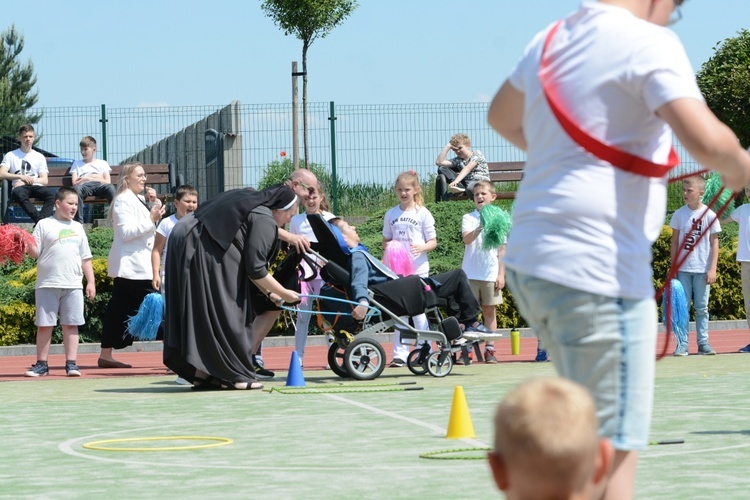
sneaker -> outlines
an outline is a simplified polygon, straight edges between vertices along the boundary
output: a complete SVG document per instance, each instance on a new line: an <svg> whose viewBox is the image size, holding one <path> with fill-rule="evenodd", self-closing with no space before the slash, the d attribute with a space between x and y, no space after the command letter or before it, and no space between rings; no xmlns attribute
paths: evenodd
<svg viewBox="0 0 750 500"><path fill-rule="evenodd" d="M263 365L262 359L255 356L252 357L253 365L255 366L255 370L256 378L260 380L270 379L275 377L275 373L271 371L264 368Z"/></svg>
<svg viewBox="0 0 750 500"><path fill-rule="evenodd" d="M535 358L536 363L537 362L544 362L548 361L548 354L546 350L538 349L537 350L537 354Z"/></svg>
<svg viewBox="0 0 750 500"><path fill-rule="evenodd" d="M702 344L704 345L699 345L698 350L698 354L703 355L715 355L717 354L715 350L708 344Z"/></svg>
<svg viewBox="0 0 750 500"><path fill-rule="evenodd" d="M400 359L396 358L395 357L391 363L390 363L389 367L392 368L400 368L406 366L406 362Z"/></svg>
<svg viewBox="0 0 750 500"><path fill-rule="evenodd" d="M454 365L465 365L463 355L462 353L457 353ZM469 352L468 357L470 362L474 361L473 360L473 353Z"/></svg>
<svg viewBox="0 0 750 500"><path fill-rule="evenodd" d="M179 376L175 378L175 383L179 385L191 385L191 383L187 380Z"/></svg>
<svg viewBox="0 0 750 500"><path fill-rule="evenodd" d="M65 368L66 372L66 376L71 377L80 377L81 373L77 365L74 361L67 361L66 364Z"/></svg>
<svg viewBox="0 0 750 500"><path fill-rule="evenodd" d="M495 364L498 362L496 357L495 356L495 351L490 349L485 349L484 353L484 357L485 363L490 364Z"/></svg>
<svg viewBox="0 0 750 500"><path fill-rule="evenodd" d="M483 333L487 334L492 333L486 326L481 323L477 322L472 325L466 326L464 331L467 332L472 332Z"/></svg>
<svg viewBox="0 0 750 500"><path fill-rule="evenodd" d="M46 376L49 374L49 370L47 362L38 361L33 365L32 365L30 369L25 372L25 376L30 377L35 377Z"/></svg>
<svg viewBox="0 0 750 500"><path fill-rule="evenodd" d="M679 357L683 357L688 356L688 349L687 345L678 345L673 354L673 356Z"/></svg>
<svg viewBox="0 0 750 500"><path fill-rule="evenodd" d="M453 186L449 185L448 187L448 191L452 193L464 193L466 192L465 188L463 188L459 186Z"/></svg>
<svg viewBox="0 0 750 500"><path fill-rule="evenodd" d="M750 344L749 344L744 347L739 349L738 352L743 353L750 353Z"/></svg>

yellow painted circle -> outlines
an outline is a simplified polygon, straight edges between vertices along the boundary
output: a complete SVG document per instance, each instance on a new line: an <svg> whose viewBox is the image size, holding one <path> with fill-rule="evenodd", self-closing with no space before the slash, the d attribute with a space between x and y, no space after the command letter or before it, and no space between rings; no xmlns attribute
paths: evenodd
<svg viewBox="0 0 750 500"><path fill-rule="evenodd" d="M129 438L115 439L95 441L83 444L83 448L87 449L103 451L130 452L178 451L202 449L223 446L231 444L233 440L227 438L206 436L165 436L163 437L149 437ZM153 441L175 441L177 440L206 441L211 441L210 443L184 446L156 447L121 447L105 446L110 444L136 442Z"/></svg>

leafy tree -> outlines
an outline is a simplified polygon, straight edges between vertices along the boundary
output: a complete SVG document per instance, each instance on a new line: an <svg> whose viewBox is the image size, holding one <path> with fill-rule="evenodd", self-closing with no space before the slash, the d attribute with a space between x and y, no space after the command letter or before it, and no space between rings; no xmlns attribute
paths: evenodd
<svg viewBox="0 0 750 500"><path fill-rule="evenodd" d="M28 113L29 109L33 107L38 101L38 92L33 90L37 80L34 71L32 61L22 63L19 58L24 46L24 37L16 29L14 24L0 34L0 136L9 135L15 138L19 127L26 123L37 123L41 117L40 113Z"/></svg>
<svg viewBox="0 0 750 500"><path fill-rule="evenodd" d="M303 87L303 127L304 159L305 165L310 165L308 142L307 107L307 52L312 43L319 38L325 38L333 29L344 21L358 6L356 0L262 0L261 7L268 17L273 18L274 22L283 30L285 35L293 35L303 42L302 57Z"/></svg>
<svg viewBox="0 0 750 500"><path fill-rule="evenodd" d="M745 147L750 146L750 32L742 28L736 37L727 39L716 45L714 55L703 64L697 75L697 81L709 107L719 119L732 129Z"/></svg>

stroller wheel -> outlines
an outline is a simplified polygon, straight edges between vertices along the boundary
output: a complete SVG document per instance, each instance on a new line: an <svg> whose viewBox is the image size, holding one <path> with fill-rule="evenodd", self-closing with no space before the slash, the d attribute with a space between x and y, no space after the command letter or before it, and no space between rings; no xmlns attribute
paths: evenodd
<svg viewBox="0 0 750 500"><path fill-rule="evenodd" d="M445 353L442 365L440 362L440 358L444 351L438 351L431 354L427 360L426 364L427 366L427 370L433 377L445 377L450 373L453 367L453 361L450 353Z"/></svg>
<svg viewBox="0 0 750 500"><path fill-rule="evenodd" d="M386 356L383 347L376 341L366 338L355 339L345 350L343 366L351 377L357 380L372 380L378 377L384 371L386 364Z"/></svg>
<svg viewBox="0 0 750 500"><path fill-rule="evenodd" d="M349 374L344 367L344 358L345 348L340 346L337 342L333 342L329 348L327 357L328 363L332 371L338 376L344 378L350 378Z"/></svg>
<svg viewBox="0 0 750 500"><path fill-rule="evenodd" d="M407 358L407 367L413 374L418 375L423 375L427 373L427 358L422 359L420 360L421 349L416 349L411 351Z"/></svg>

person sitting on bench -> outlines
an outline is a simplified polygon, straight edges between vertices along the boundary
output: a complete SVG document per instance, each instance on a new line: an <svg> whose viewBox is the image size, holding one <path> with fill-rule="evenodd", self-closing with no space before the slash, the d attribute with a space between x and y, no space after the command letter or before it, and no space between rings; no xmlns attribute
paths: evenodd
<svg viewBox="0 0 750 500"><path fill-rule="evenodd" d="M333 218L328 221L342 251L351 257L349 266L351 299L360 304L351 312L354 318L360 321L364 318L369 306L368 286L399 278L377 259L370 254L364 246L360 244L360 239L355 227L340 218ZM466 274L461 269L423 278L439 298L447 301L446 308L450 316L455 316L464 332L491 333L478 319L481 308L471 290Z"/></svg>

